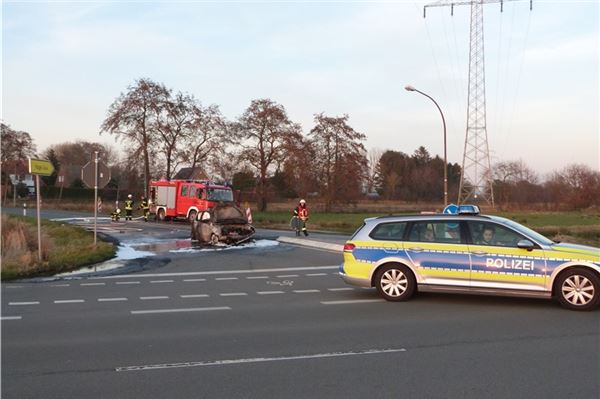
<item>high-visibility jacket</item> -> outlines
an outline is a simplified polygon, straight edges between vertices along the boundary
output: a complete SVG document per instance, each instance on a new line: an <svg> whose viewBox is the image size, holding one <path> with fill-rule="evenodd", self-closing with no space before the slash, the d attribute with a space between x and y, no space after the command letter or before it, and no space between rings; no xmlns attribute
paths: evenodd
<svg viewBox="0 0 600 399"><path fill-rule="evenodd" d="M140 206L140 208L144 210L148 210L149 208L149 204L147 200L142 200Z"/></svg>
<svg viewBox="0 0 600 399"><path fill-rule="evenodd" d="M299 205L299 206L296 207L294 211L294 215L295 215L302 219L307 219L308 217L309 212L307 207Z"/></svg>
<svg viewBox="0 0 600 399"><path fill-rule="evenodd" d="M125 210L133 210L134 201L129 199L125 201Z"/></svg>

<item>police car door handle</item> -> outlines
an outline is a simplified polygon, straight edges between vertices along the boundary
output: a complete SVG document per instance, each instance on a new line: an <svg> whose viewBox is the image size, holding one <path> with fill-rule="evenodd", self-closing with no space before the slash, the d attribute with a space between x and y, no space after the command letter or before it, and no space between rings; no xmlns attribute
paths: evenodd
<svg viewBox="0 0 600 399"><path fill-rule="evenodd" d="M484 256L488 254L487 252L483 251L472 251L471 253L476 256Z"/></svg>
<svg viewBox="0 0 600 399"><path fill-rule="evenodd" d="M422 252L423 250L423 248L417 247L413 247L409 248L410 251L417 252Z"/></svg>
<svg viewBox="0 0 600 399"><path fill-rule="evenodd" d="M384 252L388 253L395 254L399 252L399 249L397 248L384 248Z"/></svg>

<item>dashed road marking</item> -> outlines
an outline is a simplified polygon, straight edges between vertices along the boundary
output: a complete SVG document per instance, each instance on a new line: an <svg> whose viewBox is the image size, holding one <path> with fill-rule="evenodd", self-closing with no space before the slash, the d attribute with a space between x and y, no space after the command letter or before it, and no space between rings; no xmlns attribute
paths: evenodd
<svg viewBox="0 0 600 399"><path fill-rule="evenodd" d="M82 283L79 285L84 286L104 286L107 284L105 283Z"/></svg>
<svg viewBox="0 0 600 399"><path fill-rule="evenodd" d="M139 314L147 314L168 313L191 312L211 311L224 310L231 310L231 307L208 307L204 308L189 308L167 309L143 310L133 310L129 312L134 315Z"/></svg>
<svg viewBox="0 0 600 399"><path fill-rule="evenodd" d="M2 316L1 315L0 320L21 320L22 318L22 316Z"/></svg>
<svg viewBox="0 0 600 399"><path fill-rule="evenodd" d="M128 299L124 297L117 297L113 298L98 298L98 302L110 302L123 301L127 301Z"/></svg>
<svg viewBox="0 0 600 399"><path fill-rule="evenodd" d="M305 275L311 277L316 276L325 276L328 274L326 273L310 273L308 274Z"/></svg>
<svg viewBox="0 0 600 399"><path fill-rule="evenodd" d="M321 291L317 289L306 289L304 290L293 290L294 293L318 293Z"/></svg>
<svg viewBox="0 0 600 399"><path fill-rule="evenodd" d="M233 280L238 280L238 277L223 277L221 278L215 278L216 281L220 281Z"/></svg>
<svg viewBox="0 0 600 399"><path fill-rule="evenodd" d="M154 300L165 299L169 299L169 297L167 296L142 296L144 297L139 297L141 301L142 300Z"/></svg>
<svg viewBox="0 0 600 399"><path fill-rule="evenodd" d="M82 299L73 299L71 300L54 300L54 303L57 304L64 304L79 303L83 303L86 301Z"/></svg>
<svg viewBox="0 0 600 399"><path fill-rule="evenodd" d="M235 292L233 293L220 293L219 295L224 297L235 296L247 296L248 294L244 292L240 292L236 293Z"/></svg>
<svg viewBox="0 0 600 399"><path fill-rule="evenodd" d="M205 298L210 296L207 294L189 294L187 295L180 295L181 298Z"/></svg>
<svg viewBox="0 0 600 399"><path fill-rule="evenodd" d="M2 288L7 289L16 289L23 288L23 286L15 286L7 285Z"/></svg>
<svg viewBox="0 0 600 399"><path fill-rule="evenodd" d="M300 276L296 274L293 274L289 275L278 275L275 277L280 278L285 278L296 277Z"/></svg>
<svg viewBox="0 0 600 399"><path fill-rule="evenodd" d="M258 291L257 294L262 295L282 294L284 294L284 291Z"/></svg>
<svg viewBox="0 0 600 399"><path fill-rule="evenodd" d="M120 281L115 283L118 285L125 285L136 284L140 284L140 281Z"/></svg>
<svg viewBox="0 0 600 399"><path fill-rule="evenodd" d="M15 306L30 305L38 305L41 303L38 301L32 301L28 302L9 302L9 305Z"/></svg>
<svg viewBox="0 0 600 399"><path fill-rule="evenodd" d="M202 278L199 278L195 279L185 279L182 281L187 282L197 282L206 281L206 279Z"/></svg>
<svg viewBox="0 0 600 399"><path fill-rule="evenodd" d="M251 277L247 277L245 278L250 280L253 279L267 279L270 277L266 276L249 276Z"/></svg>
<svg viewBox="0 0 600 399"><path fill-rule="evenodd" d="M53 284L55 285L50 285L50 287L68 287L71 285L69 284Z"/></svg>
<svg viewBox="0 0 600 399"><path fill-rule="evenodd" d="M346 287L342 288L329 288L326 290L334 292L337 291L352 291L355 289L350 287L349 287Z"/></svg>
<svg viewBox="0 0 600 399"><path fill-rule="evenodd" d="M150 283L156 283L154 284L163 283L171 283L175 281L173 280L152 280L154 281L150 281Z"/></svg>

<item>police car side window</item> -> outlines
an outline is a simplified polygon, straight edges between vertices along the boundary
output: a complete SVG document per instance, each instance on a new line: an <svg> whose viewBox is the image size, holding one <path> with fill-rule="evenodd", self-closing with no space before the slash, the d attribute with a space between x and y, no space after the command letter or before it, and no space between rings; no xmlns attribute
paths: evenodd
<svg viewBox="0 0 600 399"><path fill-rule="evenodd" d="M469 221L468 224L472 240L475 245L499 246L506 247L517 247L517 243L524 237L510 229L494 223Z"/></svg>
<svg viewBox="0 0 600 399"><path fill-rule="evenodd" d="M375 227L369 235L372 238L376 240L386 240L401 241L403 238L407 223L405 222L394 222L392 223L382 223Z"/></svg>
<svg viewBox="0 0 600 399"><path fill-rule="evenodd" d="M458 222L436 221L428 221L424 222L414 222L409 237L409 241L418 242L452 243L461 243L461 233Z"/></svg>

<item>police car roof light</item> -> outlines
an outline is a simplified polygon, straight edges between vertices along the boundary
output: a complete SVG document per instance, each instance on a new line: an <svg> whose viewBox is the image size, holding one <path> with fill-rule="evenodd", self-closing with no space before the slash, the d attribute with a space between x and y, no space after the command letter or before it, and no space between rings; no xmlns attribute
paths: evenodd
<svg viewBox="0 0 600 399"><path fill-rule="evenodd" d="M467 214L476 215L480 214L480 210L478 206L474 205L460 205L458 210L458 214Z"/></svg>

